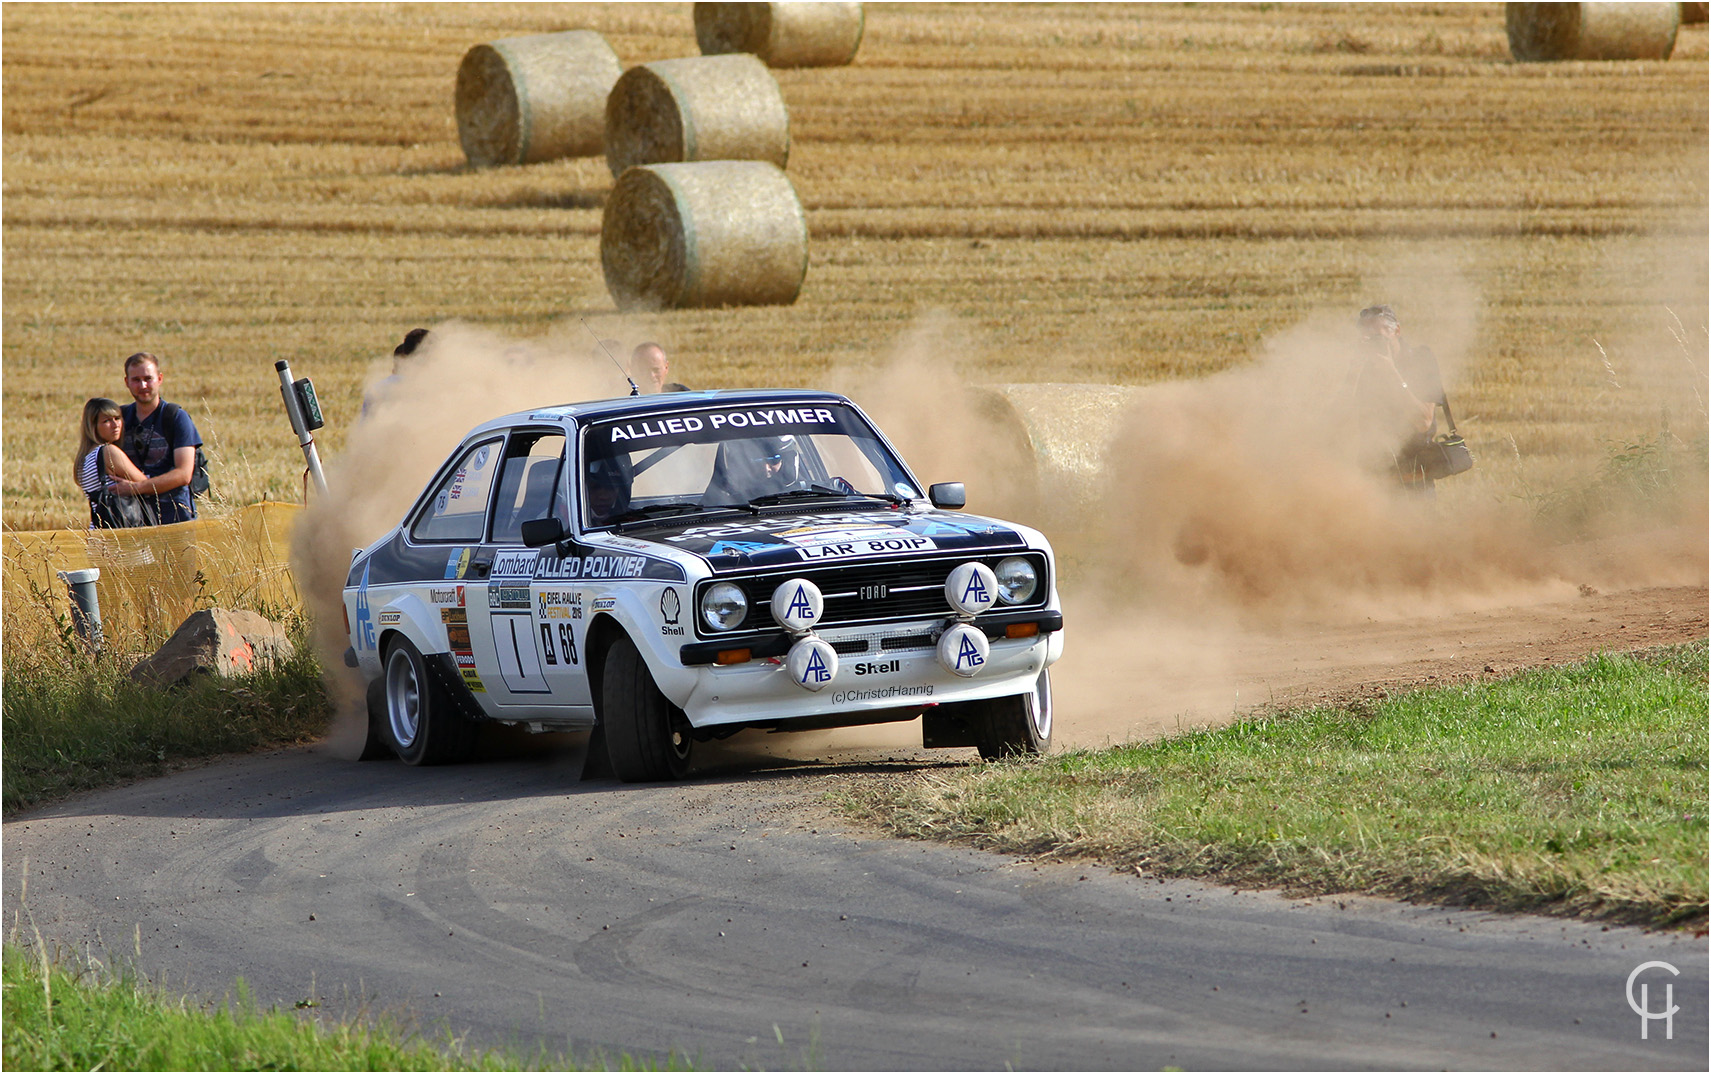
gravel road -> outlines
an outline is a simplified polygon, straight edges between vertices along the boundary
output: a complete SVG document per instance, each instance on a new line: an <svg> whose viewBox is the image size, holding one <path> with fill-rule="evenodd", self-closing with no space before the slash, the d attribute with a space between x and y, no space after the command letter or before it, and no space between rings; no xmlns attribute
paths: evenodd
<svg viewBox="0 0 1711 1074"><path fill-rule="evenodd" d="M562 745L436 770L341 760L326 745L239 758L60 803L4 824L4 907L9 935L138 965L153 979L202 997L224 997L241 976L263 1005L313 1001L312 1017L385 1012L434 1037L448 1030L474 1046L514 1045L593 1056L687 1054L704 1066L785 1069L1503 1068L1704 1069L1707 1055L1707 942L1698 936L1408 905L1357 896L1304 900L887 839L839 821L825 799L847 783L964 763L973 752L898 748L798 749L795 759L739 738L684 784L643 787L574 779L577 754ZM1252 640L1244 675L1275 667L1274 685L1326 699L1408 682L1480 677L1488 666L1571 658L1601 631L1647 643L1704 635L1705 589L1692 588L1541 609L1481 613L1453 632L1454 651L1407 666L1381 659L1400 627L1343 628L1329 663L1324 631ZM1630 971L1651 960L1675 966L1646 972L1653 1011L1669 984L1679 1013L1643 1024L1624 996ZM1076 712L1059 707L1071 740Z"/></svg>

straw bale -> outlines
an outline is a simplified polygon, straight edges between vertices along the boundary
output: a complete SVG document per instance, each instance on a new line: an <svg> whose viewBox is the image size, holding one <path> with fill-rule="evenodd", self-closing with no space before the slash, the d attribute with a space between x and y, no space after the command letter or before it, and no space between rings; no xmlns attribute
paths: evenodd
<svg viewBox="0 0 1711 1074"><path fill-rule="evenodd" d="M994 439L1006 445L1005 458L1023 460L1006 468L1004 473L1043 492L1048 490L1058 512L1095 512L1103 501L1111 443L1121 431L1128 411L1144 389L1115 385L1031 383L976 386L971 391L982 420Z"/></svg>
<svg viewBox="0 0 1711 1074"><path fill-rule="evenodd" d="M582 30L502 39L470 48L459 67L455 97L460 141L470 163L476 166L508 165L601 154L603 147L605 100L623 70L615 53L598 32Z"/></svg>
<svg viewBox="0 0 1711 1074"><path fill-rule="evenodd" d="M605 151L614 177L635 165L722 160L759 160L786 167L789 149L789 115L777 83L766 66L751 54L659 60L630 69L613 86L605 111Z"/></svg>
<svg viewBox="0 0 1711 1074"><path fill-rule="evenodd" d="M694 3L693 15L698 43L702 54L752 53L772 67L842 66L850 63L856 54L866 25L861 3L792 2L788 3Z"/></svg>
<svg viewBox="0 0 1711 1074"><path fill-rule="evenodd" d="M1697 24L1711 21L1711 3L1703 2L1685 2L1680 4L1681 13L1680 20L1682 24Z"/></svg>
<svg viewBox="0 0 1711 1074"><path fill-rule="evenodd" d="M605 207L601 233L601 261L608 289L620 310L792 304L798 296L807 268L807 225L800 202L785 172L768 162L716 161L642 166L629 169L617 181Z"/></svg>
<svg viewBox="0 0 1711 1074"><path fill-rule="evenodd" d="M1667 59L1673 50L1682 8L1676 3L1641 3L1507 3L1506 25L1512 55L1517 61L1611 60Z"/></svg>

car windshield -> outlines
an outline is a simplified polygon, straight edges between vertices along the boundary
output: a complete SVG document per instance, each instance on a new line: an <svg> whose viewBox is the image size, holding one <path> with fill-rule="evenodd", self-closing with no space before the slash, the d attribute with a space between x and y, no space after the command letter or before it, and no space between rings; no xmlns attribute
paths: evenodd
<svg viewBox="0 0 1711 1074"><path fill-rule="evenodd" d="M580 476L584 528L602 528L629 522L733 508L753 510L775 503L836 503L873 498L897 502L919 496L906 470L857 411L845 404L825 403L798 405L760 403L725 405L591 423L584 431Z"/></svg>

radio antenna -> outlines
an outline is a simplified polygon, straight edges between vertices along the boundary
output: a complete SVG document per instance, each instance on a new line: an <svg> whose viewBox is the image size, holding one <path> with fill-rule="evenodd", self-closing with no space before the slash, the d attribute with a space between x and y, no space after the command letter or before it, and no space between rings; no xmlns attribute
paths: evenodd
<svg viewBox="0 0 1711 1074"><path fill-rule="evenodd" d="M595 339L599 347L612 361L619 369L630 387L630 396L640 396L639 387L629 375L626 369L612 353L605 343L586 323L585 319L579 317L579 322Z"/></svg>

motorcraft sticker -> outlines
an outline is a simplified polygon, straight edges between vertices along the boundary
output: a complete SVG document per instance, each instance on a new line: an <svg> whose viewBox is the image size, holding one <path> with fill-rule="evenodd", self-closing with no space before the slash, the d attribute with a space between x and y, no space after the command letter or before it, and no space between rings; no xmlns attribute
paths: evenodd
<svg viewBox="0 0 1711 1074"><path fill-rule="evenodd" d="M429 588L429 603L435 606L452 606L458 603L457 587L445 587L443 588Z"/></svg>

